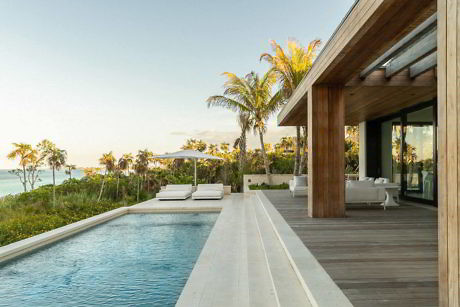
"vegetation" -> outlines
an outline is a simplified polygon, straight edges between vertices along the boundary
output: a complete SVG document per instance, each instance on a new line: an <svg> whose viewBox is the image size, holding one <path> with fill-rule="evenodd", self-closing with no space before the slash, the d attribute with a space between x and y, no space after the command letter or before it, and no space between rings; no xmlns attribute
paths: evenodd
<svg viewBox="0 0 460 307"><path fill-rule="evenodd" d="M136 197L136 188L126 176L121 181L123 197L116 197L115 188L116 181L111 177L99 175L89 177L80 180L74 179L68 179L62 184L56 186L54 190L52 185L45 185L31 191L12 196L7 196L0 199L0 246L1 246L45 232L119 207L131 205L137 202ZM105 192L101 200L97 201L98 193L103 177L107 181ZM141 192L140 199L145 200L155 195ZM55 205L53 199L53 190L56 194Z"/></svg>
<svg viewBox="0 0 460 307"><path fill-rule="evenodd" d="M265 170L270 182L270 165L264 142L263 136L267 131L266 122L272 115L278 111L283 102L281 92L272 95L272 89L276 82L276 76L272 71L268 71L261 79L255 72L248 73L243 79L232 73L225 72L224 75L228 78L224 85L225 89L223 95L217 95L209 97L207 101L208 106L220 106L238 112L240 116L247 117L247 127L243 127L241 131L251 129L259 135L261 150Z"/></svg>
<svg viewBox="0 0 460 307"><path fill-rule="evenodd" d="M8 158L19 160L19 168L10 172L18 177L25 190L22 194L0 198L0 246L38 234L121 206L125 206L154 197L161 186L168 184L193 184L193 162L188 160L156 160L152 152L147 149L141 150L135 155L128 153L117 159L112 152L105 153L99 160L100 167L84 168L84 178L78 180L72 178L72 170L77 169L76 165L67 164L67 152L46 139L35 146L23 143L13 143L13 150L8 154ZM267 121L289 98L311 67L320 41L315 39L305 48L295 41L289 40L287 53L275 41L271 43L274 55L263 53L259 59L270 63L270 70L261 77L253 71L242 78L226 71L223 95L210 96L207 100L208 107L223 107L236 112L240 131L239 136L234 142L232 151L228 143L208 144L200 140L188 139L181 149L192 149L221 157L222 160L202 160L197 163L197 175L198 183L223 183L231 186L233 192L242 192L243 174L267 174L269 184L251 185L250 189L288 189L288 184L271 185L271 174L307 173L307 127L296 127L296 138L285 136L274 146L265 142L264 136L267 132ZM357 127L347 127L345 145L346 173L356 173L358 169L358 146ZM40 181L41 168L47 165L53 172L53 184L35 188L35 184ZM259 136L260 148L253 150L247 148L247 134L252 131ZM57 187L55 180L55 171L64 167L70 178Z"/></svg>
<svg viewBox="0 0 460 307"><path fill-rule="evenodd" d="M250 190L285 190L289 188L289 184L285 183L277 185L269 185L265 183L261 183L263 184L252 184L248 186Z"/></svg>
<svg viewBox="0 0 460 307"><path fill-rule="evenodd" d="M303 47L300 43L294 40L289 40L287 53L276 41L271 41L272 51L276 54L265 53L261 55L260 60L264 60L270 64L270 71L275 73L280 84L280 90L282 98L286 101L290 98L310 69L321 41L317 39L310 42L307 48ZM296 126L296 138L294 175L300 175L306 161L307 153L307 127ZM301 136L301 129L304 133L303 139ZM300 150L303 147L303 153L301 157Z"/></svg>

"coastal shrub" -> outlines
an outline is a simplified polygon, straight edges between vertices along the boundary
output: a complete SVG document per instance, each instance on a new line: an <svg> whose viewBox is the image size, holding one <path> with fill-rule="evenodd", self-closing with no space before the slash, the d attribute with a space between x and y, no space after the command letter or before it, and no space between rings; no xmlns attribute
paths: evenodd
<svg viewBox="0 0 460 307"><path fill-rule="evenodd" d="M63 184L56 186L56 206L53 206L52 194L53 190L52 185L42 186L32 191L4 197L0 200L0 246L4 245L36 235L104 212L124 206L134 205L137 201L137 193L135 181L124 178L120 180L118 198L116 194L116 178L107 178L106 185L102 199L98 202L98 197L102 181L101 178L86 178L82 180L73 179L65 181ZM139 195L139 202L153 197L156 193L140 190Z"/></svg>
<svg viewBox="0 0 460 307"><path fill-rule="evenodd" d="M289 185L286 183L281 184L277 185L269 185L265 183L261 183L263 184L253 184L249 185L249 189L252 190L284 190L289 189Z"/></svg>

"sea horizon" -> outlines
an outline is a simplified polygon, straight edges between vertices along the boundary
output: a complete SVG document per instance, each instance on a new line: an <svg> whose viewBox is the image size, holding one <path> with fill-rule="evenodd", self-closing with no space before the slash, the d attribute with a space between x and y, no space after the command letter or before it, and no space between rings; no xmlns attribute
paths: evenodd
<svg viewBox="0 0 460 307"><path fill-rule="evenodd" d="M0 197L8 195L13 195L18 194L24 192L23 186L20 181L18 177L8 172L14 169L0 169ZM40 169L41 172L39 177L41 181L36 182L35 187L36 188L43 185L52 184L52 170L48 169ZM65 170L55 171L56 184L60 184L71 177L65 173ZM83 170L78 169L72 171L72 178L81 179L84 175ZM30 191L31 188L29 184L27 184L27 191Z"/></svg>

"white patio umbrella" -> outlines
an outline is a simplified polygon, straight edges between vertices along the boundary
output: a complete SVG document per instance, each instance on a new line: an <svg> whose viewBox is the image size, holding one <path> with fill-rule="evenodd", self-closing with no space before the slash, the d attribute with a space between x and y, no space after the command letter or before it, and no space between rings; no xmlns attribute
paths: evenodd
<svg viewBox="0 0 460 307"><path fill-rule="evenodd" d="M194 184L196 187L197 183L197 172L196 165L197 159L206 159L223 160L222 158L206 154L199 151L193 150L184 150L176 152L172 153L169 153L162 155L155 156L154 158L161 159L193 159L194 161Z"/></svg>

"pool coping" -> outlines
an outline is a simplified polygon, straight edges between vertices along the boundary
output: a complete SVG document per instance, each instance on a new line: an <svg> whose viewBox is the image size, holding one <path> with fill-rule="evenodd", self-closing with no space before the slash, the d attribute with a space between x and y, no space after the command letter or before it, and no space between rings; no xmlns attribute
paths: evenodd
<svg viewBox="0 0 460 307"><path fill-rule="evenodd" d="M175 202L161 202L152 207L151 201L158 201L153 199L128 207L122 207L112 210L51 230L13 243L0 247L0 265L14 258L30 252L34 250L78 233L92 227L103 223L126 214L147 213L184 213L197 212L204 213L221 212L222 206L193 206L188 205L184 206Z"/></svg>
<svg viewBox="0 0 460 307"><path fill-rule="evenodd" d="M256 195L262 206L278 238L282 245L289 260L313 306L354 306L325 270L288 224L262 191L256 191Z"/></svg>

